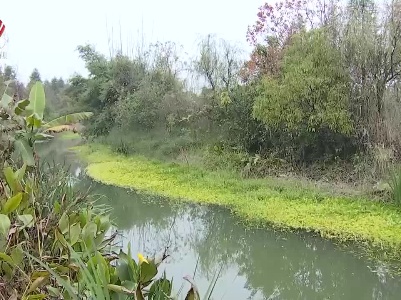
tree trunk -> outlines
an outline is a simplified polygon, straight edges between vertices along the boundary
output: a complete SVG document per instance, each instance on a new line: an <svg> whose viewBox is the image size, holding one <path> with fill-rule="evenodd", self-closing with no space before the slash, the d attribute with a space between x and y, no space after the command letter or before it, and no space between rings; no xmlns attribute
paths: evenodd
<svg viewBox="0 0 401 300"><path fill-rule="evenodd" d="M383 81L376 83L376 102L377 116L375 122L376 127L375 138L376 143L380 143L384 145L384 146L388 146L388 133L385 124L385 116L384 101L385 83Z"/></svg>

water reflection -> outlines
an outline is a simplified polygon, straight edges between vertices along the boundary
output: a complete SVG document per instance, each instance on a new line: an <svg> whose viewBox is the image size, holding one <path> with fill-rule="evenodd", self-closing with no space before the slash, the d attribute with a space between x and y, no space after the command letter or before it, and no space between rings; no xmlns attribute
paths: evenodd
<svg viewBox="0 0 401 300"><path fill-rule="evenodd" d="M205 291L216 272L222 270L213 299L375 299L399 299L401 292L400 278L393 278L389 275L385 266L378 263L374 264L340 249L330 242L305 234L292 234L259 229L247 229L225 210L220 208L174 203L161 198L142 195L135 192L92 182L84 176L80 164L73 156L63 155L63 159L70 159L75 176L82 177L77 186L86 187L92 184L92 191L99 195L104 195L98 200L112 207L112 217L123 234L122 247L126 248L130 241L134 252L143 252L149 255L160 255L167 246L171 255L164 265L167 275L175 278L176 283L182 282L181 278L188 274L193 274L199 258L195 279L201 290Z"/></svg>
<svg viewBox="0 0 401 300"><path fill-rule="evenodd" d="M166 262L166 269L170 276L179 277L193 272L198 256L199 260L198 274L196 278L204 291L215 273L222 267L222 276L219 280L219 287L215 295L217 300L223 296L227 299L267 299L272 296L276 299L398 299L401 288L399 278L394 279L386 272L385 267L379 264L375 265L338 248L331 242L307 235L298 235L267 230L247 229L224 209L189 205L172 204L164 199L146 196L122 189L96 184L93 188L99 193L106 195L109 200L103 200L113 207L113 215L119 227L124 229L125 238L124 245L130 240L136 251L143 251L149 254L159 253L168 245L173 256ZM371 272L374 268L379 272Z"/></svg>

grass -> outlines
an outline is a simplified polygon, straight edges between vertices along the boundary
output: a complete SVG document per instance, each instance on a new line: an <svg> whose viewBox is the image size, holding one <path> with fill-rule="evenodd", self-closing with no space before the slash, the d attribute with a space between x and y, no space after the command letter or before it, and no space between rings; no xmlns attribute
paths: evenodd
<svg viewBox="0 0 401 300"><path fill-rule="evenodd" d="M401 214L399 209L394 205L371 201L367 199L325 194L292 182L280 185L272 179L243 179L234 173L225 171L207 171L201 168L163 162L149 159L140 155L127 156L115 154L108 147L97 144L78 146L74 149L89 163L87 170L88 175L94 179L103 183L122 187L133 188L153 194L204 204L212 204L224 206L245 220L261 224L269 224L279 228L301 229L318 233L323 237L335 238L341 241L357 241L386 250L387 255L399 257L401 246Z"/></svg>
<svg viewBox="0 0 401 300"><path fill-rule="evenodd" d="M168 134L161 130L142 131L138 130L126 131L122 132L118 129L113 129L108 135L97 138L97 142L110 146L113 151L118 153L127 155L136 154L145 154L146 156L163 160L179 155L182 149L192 148L197 142L188 134Z"/></svg>

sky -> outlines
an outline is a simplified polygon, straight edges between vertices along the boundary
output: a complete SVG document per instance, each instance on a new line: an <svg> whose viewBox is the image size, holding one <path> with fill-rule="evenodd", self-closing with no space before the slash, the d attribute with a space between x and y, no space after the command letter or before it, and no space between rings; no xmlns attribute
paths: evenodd
<svg viewBox="0 0 401 300"><path fill-rule="evenodd" d="M247 27L255 22L258 9L264 2L263 0L246 0L241 1L225 0L150 0L146 1L130 0L72 0L68 1L46 0L4 0L0 7L0 18L6 26L7 46L2 50L6 52L7 59L0 61L1 65L8 64L13 66L17 69L18 79L24 82L28 81L29 76L34 68L38 68L43 80L58 77L68 78L75 72L86 75L84 63L78 58L77 46L89 43L95 46L96 50L108 56L110 50L108 39L113 36L115 40L120 40L120 27L123 49L133 49L141 41L143 36L146 43L171 41L183 46L190 56L194 55L196 51L196 44L201 37L212 34L236 44L248 53L251 49L246 40Z"/></svg>

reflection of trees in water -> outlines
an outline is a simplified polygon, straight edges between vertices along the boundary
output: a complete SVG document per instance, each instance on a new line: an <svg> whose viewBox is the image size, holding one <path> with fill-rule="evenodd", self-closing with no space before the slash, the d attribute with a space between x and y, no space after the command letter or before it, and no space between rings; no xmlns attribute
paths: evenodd
<svg viewBox="0 0 401 300"><path fill-rule="evenodd" d="M40 157L48 161L55 160L61 163L64 161L68 161L69 163L76 164L79 162L75 159L71 159L74 153L68 152L68 148L75 146L81 143L80 139L65 140L58 139L54 141L44 141L36 145L37 151Z"/></svg>
<svg viewBox="0 0 401 300"><path fill-rule="evenodd" d="M62 171L70 174L68 181L71 186L77 186L78 190L85 190L86 184L88 182L81 182L80 179L83 178L82 169L82 163L77 160L74 153L68 150L69 147L75 146L79 144L81 140L57 140L55 141L45 141L40 143L36 146L38 154L41 158L41 167L45 169L49 168L51 171L50 172L58 171Z"/></svg>
<svg viewBox="0 0 401 300"><path fill-rule="evenodd" d="M199 270L210 280L222 267L222 272L226 271L229 266L234 263L237 253L238 245L240 241L233 238L236 234L232 231L236 230L232 225L230 218L227 218L227 213L216 213L215 209L220 210L218 207L208 207L196 206L194 205L189 211L192 220L195 219L200 219L199 226L196 233L192 234L189 236L191 247L199 256Z"/></svg>
<svg viewBox="0 0 401 300"><path fill-rule="evenodd" d="M98 202L112 207L111 216L120 230L127 230L135 227L147 225L159 228L168 227L171 221L179 212L178 210L161 199L160 198L137 193L133 191L112 186L102 185L104 184L93 183L92 187L92 191L100 195L105 195Z"/></svg>
<svg viewBox="0 0 401 300"><path fill-rule="evenodd" d="M368 269L367 262L337 248L331 242L305 235L275 232L271 230L249 230L241 224L237 224L237 219L221 208L185 204L181 205L156 197L146 196L120 188L94 183L83 176L76 188L85 189L91 184L93 193L104 196L99 201L112 207L112 217L120 229L124 231L126 238L136 244L139 250L149 254L160 253L166 246L170 246L170 252L175 253L182 257L191 252L199 257L199 272L210 280L223 265L223 273L232 271L233 266L238 269L239 275L246 278L245 288L251 291L253 296L261 292L266 299L278 288L280 292L278 299L369 299L397 299L401 288L399 281L388 277L384 271L379 276ZM48 155L60 155L60 149L47 147ZM80 164L74 159L69 161L76 167ZM224 285L237 285L231 282ZM174 260L169 261L174 264Z"/></svg>
<svg viewBox="0 0 401 300"><path fill-rule="evenodd" d="M150 254L160 253L169 244L171 253L178 253L184 257L191 250L199 257L199 271L210 280L223 265L223 273L233 265L238 267L240 275L246 278L245 288L251 291L254 295L259 291L267 298L278 288L280 292L279 299L321 299L325 297L332 299L393 299L392 292L401 290L399 285L395 280L379 281L377 276L368 270L366 262L346 252L338 250L331 242L312 237L310 235L283 233L265 229L261 230L247 229L225 210L220 208L191 205L176 205L157 197L146 196L115 187L96 184L92 187L96 192L107 196L108 202L113 208L112 214L120 228L126 229L125 234L132 242L137 244L140 250Z"/></svg>
<svg viewBox="0 0 401 300"><path fill-rule="evenodd" d="M381 280L373 273L369 271L365 261L335 247L332 242L305 234L297 234L275 232L271 230L247 230L242 224L236 224L235 219L222 209L214 208L202 212L194 211L197 216L203 219L203 226L207 233L203 235L204 239L193 240L193 247L200 256L200 263L203 269L209 270L223 261L225 265L234 264L238 266L240 274L247 278L246 288L253 291L262 291L266 298L273 293L277 287L280 291L279 298L290 299L321 299L325 297L332 299L396 299L395 291L399 292L401 287L399 281L389 279L385 281Z"/></svg>
<svg viewBox="0 0 401 300"><path fill-rule="evenodd" d="M98 195L104 195L99 202L107 205L112 206L111 217L122 232L126 240L130 240L132 244L142 251L150 255L155 254L159 254L167 247L170 252L182 251L185 247L186 237L193 226L189 219L183 225L185 214L184 208L180 205L174 205L163 199L158 197L146 195L125 189L94 183L92 188Z"/></svg>
<svg viewBox="0 0 401 300"><path fill-rule="evenodd" d="M397 287L384 286L379 282L377 277L366 268L366 261L360 260L346 252L338 251L331 242L309 237L293 236L286 241L279 241L278 243L281 247L281 251L272 251L271 247L266 245L267 252L261 253L262 246L249 248L250 254L256 257L269 257L269 260L261 260L258 264L260 268L266 269L271 268L274 272L274 282L281 290L281 294L288 297L290 295L299 295L300 299L310 299L318 295L327 297L333 299L371 299L372 290L377 289L390 291ZM252 267L253 262L244 267L246 273L253 286L256 283L265 289L269 287L265 282L261 282L260 272L255 274ZM268 265L270 261L275 261L275 266ZM357 286L364 286L364 289L358 289Z"/></svg>

